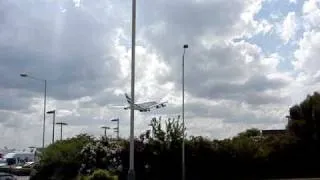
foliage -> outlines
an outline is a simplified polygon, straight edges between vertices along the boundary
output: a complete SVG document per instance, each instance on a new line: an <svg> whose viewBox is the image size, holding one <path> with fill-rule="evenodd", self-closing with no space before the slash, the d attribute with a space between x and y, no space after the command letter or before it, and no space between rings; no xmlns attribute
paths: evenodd
<svg viewBox="0 0 320 180"><path fill-rule="evenodd" d="M50 145L46 148L44 150L41 154L40 161L40 166L36 167L37 172L32 178L36 180L37 179L45 180L50 178L53 179L57 179L61 180L66 179L70 179L77 176L79 168L81 167L81 159L80 152L83 147L94 140L92 137L86 134L81 134L75 137L61 141L57 141L56 143Z"/></svg>
<svg viewBox="0 0 320 180"><path fill-rule="evenodd" d="M235 137L222 140L213 140L199 136L191 136L185 140L185 160L187 180L208 179L251 179L305 177L320 175L317 166L312 165L320 161L320 143L319 139L320 131L320 94L309 95L302 103L292 106L289 110L289 120L287 126L288 134L269 136L263 136L258 129L252 128L240 133ZM74 138L57 142L46 149L42 155L41 164L37 170L37 175L48 175L41 179L64 179L68 179L79 172L83 175L82 179L101 178L115 173L122 180L126 180L129 167L129 142L123 139L113 140L103 137L96 140L87 135L81 135ZM135 169L136 179L143 180L172 180L181 179L181 172L183 128L179 117L165 120L155 118L151 119L151 129L142 134L134 141L135 151Z"/></svg>
<svg viewBox="0 0 320 180"><path fill-rule="evenodd" d="M83 163L81 170L81 172L85 174L91 172L95 169L105 169L113 171L117 171L121 169L121 165L120 152L122 151L122 147L117 143L116 142L112 142L104 137L103 137L98 141L97 141L89 143L83 147L80 153L80 156Z"/></svg>
<svg viewBox="0 0 320 180"><path fill-rule="evenodd" d="M115 176L111 175L111 173L105 170L99 169L97 170L95 170L92 175L87 179L90 180L116 180L119 179Z"/></svg>
<svg viewBox="0 0 320 180"><path fill-rule="evenodd" d="M312 95L308 95L305 100L298 105L298 104L290 108L289 113L289 119L288 128L290 132L303 141L309 144L313 141L319 141L320 129L320 95L317 91Z"/></svg>
<svg viewBox="0 0 320 180"><path fill-rule="evenodd" d="M238 136L241 137L252 137L259 136L261 135L261 131L260 130L255 128L250 128L252 129L249 129L244 132L239 133Z"/></svg>

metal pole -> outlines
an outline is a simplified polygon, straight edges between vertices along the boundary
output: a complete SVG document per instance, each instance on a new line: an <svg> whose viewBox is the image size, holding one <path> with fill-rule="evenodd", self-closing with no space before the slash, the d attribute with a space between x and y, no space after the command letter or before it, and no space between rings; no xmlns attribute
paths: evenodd
<svg viewBox="0 0 320 180"><path fill-rule="evenodd" d="M61 130L60 128L60 141L62 141L62 130L63 126L62 128L63 124L63 123L60 124L61 128L60 126Z"/></svg>
<svg viewBox="0 0 320 180"><path fill-rule="evenodd" d="M134 98L135 92L134 94L135 84L135 45L136 17L136 0L132 0L132 53L131 72L131 94L132 102L130 105L130 154L128 176L128 180L135 180L134 163L134 112L133 105L135 102L135 96Z"/></svg>
<svg viewBox="0 0 320 180"><path fill-rule="evenodd" d="M45 129L46 113L46 98L47 94L46 96L47 92L47 80L31 76L27 74L24 73L19 75L22 77L28 78L39 81L44 82L45 87L44 88L44 103L43 114L44 112L43 117L43 127L42 142L42 148L44 148L45 144Z"/></svg>
<svg viewBox="0 0 320 180"><path fill-rule="evenodd" d="M53 126L52 139L52 145L54 142L55 128L55 110L53 113Z"/></svg>
<svg viewBox="0 0 320 180"><path fill-rule="evenodd" d="M182 180L185 180L185 128L184 111L184 61L186 60L184 60L186 48L189 46L185 45L184 44L184 49L182 59L182 124L183 128L182 143Z"/></svg>
<svg viewBox="0 0 320 180"><path fill-rule="evenodd" d="M42 137L43 135L42 140L42 148L44 148L45 144L45 128L46 114L46 97L47 91L46 93L47 89L47 82L48 81L44 80L45 84L44 99L44 110L43 114L44 112L43 117L43 133Z"/></svg>
<svg viewBox="0 0 320 180"><path fill-rule="evenodd" d="M119 141L119 120L118 118L117 125L117 138Z"/></svg>
<svg viewBox="0 0 320 180"><path fill-rule="evenodd" d="M104 128L104 135L106 138L106 128Z"/></svg>

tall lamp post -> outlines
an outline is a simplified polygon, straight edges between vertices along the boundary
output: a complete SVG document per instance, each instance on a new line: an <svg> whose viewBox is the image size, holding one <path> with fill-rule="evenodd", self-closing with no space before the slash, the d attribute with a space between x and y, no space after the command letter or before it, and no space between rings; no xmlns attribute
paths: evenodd
<svg viewBox="0 0 320 180"><path fill-rule="evenodd" d="M52 145L54 142L55 128L55 119L56 111L54 110L50 110L52 111L48 111L47 114L53 114L53 125L52 138Z"/></svg>
<svg viewBox="0 0 320 180"><path fill-rule="evenodd" d="M131 54L132 58L131 67L131 94L132 102L130 105L130 146L129 161L128 180L135 180L134 163L134 110L133 106L135 102L135 92L134 94L135 86L135 54L136 26L136 0L132 0L132 46Z"/></svg>
<svg viewBox="0 0 320 180"><path fill-rule="evenodd" d="M113 122L117 122L117 127L115 128L114 129L117 134L117 139L119 139L119 118L114 119L110 120Z"/></svg>
<svg viewBox="0 0 320 180"><path fill-rule="evenodd" d="M104 126L100 127L103 129L104 129L104 136L107 137L106 131L109 129L110 129L110 127Z"/></svg>
<svg viewBox="0 0 320 180"><path fill-rule="evenodd" d="M182 145L182 180L185 180L185 149L185 127L184 110L184 73L185 53L188 46L186 43L183 47L182 64L182 124L183 128Z"/></svg>
<svg viewBox="0 0 320 180"><path fill-rule="evenodd" d="M62 142L62 136L63 132L62 134L63 130L63 126L69 125L66 123L62 122L58 122L55 124L60 125L60 139Z"/></svg>
<svg viewBox="0 0 320 180"><path fill-rule="evenodd" d="M115 134L116 132L118 136L119 132L119 128L115 127L117 128L113 128ZM116 138L119 140L119 137Z"/></svg>
<svg viewBox="0 0 320 180"><path fill-rule="evenodd" d="M21 77L29 78L35 80L39 81L44 82L44 102L43 117L43 127L42 142L42 148L44 148L45 140L45 129L46 113L46 101L47 85L47 80L31 76L27 74L20 74Z"/></svg>

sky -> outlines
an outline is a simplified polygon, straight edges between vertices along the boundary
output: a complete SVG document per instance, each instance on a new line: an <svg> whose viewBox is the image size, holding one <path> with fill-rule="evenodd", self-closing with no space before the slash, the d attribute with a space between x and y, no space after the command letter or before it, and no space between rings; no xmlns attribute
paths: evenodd
<svg viewBox="0 0 320 180"><path fill-rule="evenodd" d="M185 57L185 119L188 136L192 135L218 139L229 138L248 128L271 129L284 128L287 122L285 118L291 106L303 100L308 95L318 90L320 77L320 63L317 58L320 54L320 0L158 0L148 1L137 0L136 55L136 73L135 94L136 102L154 101L168 101L167 107L144 113L135 112L135 134L138 135L148 129L148 125L152 117L174 118L181 114L182 87L181 85L183 44L189 44ZM64 139L80 133L88 133L97 137L103 135L102 125L116 127L110 120L114 118L120 118L120 136L127 138L129 134L129 112L117 107L126 105L124 93L130 93L131 68L131 0L1 0L0 6L0 147L22 148L30 146L42 146L42 136L44 82L18 76L21 72L47 81L47 110L56 110L56 121L69 123L63 130ZM52 128L52 115L48 114L46 118L45 145L51 144ZM60 137L58 125L56 131L56 139ZM116 136L110 129L108 135Z"/></svg>

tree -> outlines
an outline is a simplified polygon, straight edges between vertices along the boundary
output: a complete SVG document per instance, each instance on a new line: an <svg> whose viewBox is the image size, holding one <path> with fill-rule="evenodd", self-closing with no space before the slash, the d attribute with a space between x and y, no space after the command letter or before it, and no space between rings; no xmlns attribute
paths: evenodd
<svg viewBox="0 0 320 180"><path fill-rule="evenodd" d="M299 105L295 105L290 108L289 113L289 119L287 127L290 132L304 142L308 144L312 144L313 141L319 141L320 129L320 94L316 92L315 91L313 95L308 95L305 100L300 103Z"/></svg>
<svg viewBox="0 0 320 180"><path fill-rule="evenodd" d="M60 141L50 145L44 149L40 156L40 164L37 169L37 173L31 178L34 180L39 179L43 180L50 179L61 179L59 180L70 179L76 177L81 166L82 160L80 154L81 149L87 144L95 140L93 137L86 134L80 134L75 137Z"/></svg>
<svg viewBox="0 0 320 180"><path fill-rule="evenodd" d="M96 169L103 169L111 171L117 171L121 169L122 163L120 156L122 149L123 151L123 146L117 142L112 142L104 137L101 137L101 139L97 141L91 142L84 146L80 152L80 154L82 165L81 172L84 174L93 172Z"/></svg>
<svg viewBox="0 0 320 180"><path fill-rule="evenodd" d="M238 134L239 137L254 137L259 136L261 135L261 131L259 129L255 128L250 128L252 129L247 129L247 130Z"/></svg>

